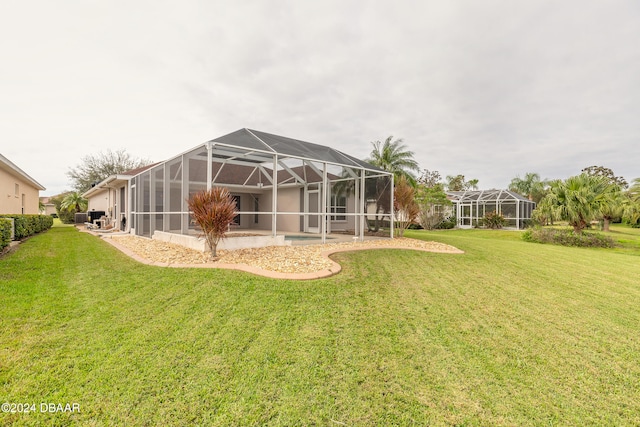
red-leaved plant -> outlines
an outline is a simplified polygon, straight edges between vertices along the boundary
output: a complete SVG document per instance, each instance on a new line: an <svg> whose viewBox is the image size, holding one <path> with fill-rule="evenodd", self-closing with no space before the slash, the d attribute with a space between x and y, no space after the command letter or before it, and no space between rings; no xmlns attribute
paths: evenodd
<svg viewBox="0 0 640 427"><path fill-rule="evenodd" d="M395 232L399 237L403 237L405 231L411 224L415 222L421 210L415 200L415 190L404 176L400 176L396 183L394 190L394 203L396 228Z"/></svg>
<svg viewBox="0 0 640 427"><path fill-rule="evenodd" d="M188 201L188 205L194 219L201 228L211 251L212 258L216 259L217 255L216 249L219 242L224 237L237 214L236 203L234 199L226 188L215 187L208 190L204 190L192 195Z"/></svg>

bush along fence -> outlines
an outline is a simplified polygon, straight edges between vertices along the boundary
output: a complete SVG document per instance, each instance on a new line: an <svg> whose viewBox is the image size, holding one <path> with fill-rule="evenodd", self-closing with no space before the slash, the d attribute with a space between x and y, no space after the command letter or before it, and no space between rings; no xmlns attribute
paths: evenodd
<svg viewBox="0 0 640 427"><path fill-rule="evenodd" d="M0 250L10 243L11 239L11 234L13 234L13 240L20 240L40 232L47 230L53 226L53 217L46 215L33 215L11 214L7 214L5 215L0 215L1 224L0 225L0 231L2 243L0 243ZM5 244L5 235L4 233L5 227L8 227L9 233L9 242Z"/></svg>

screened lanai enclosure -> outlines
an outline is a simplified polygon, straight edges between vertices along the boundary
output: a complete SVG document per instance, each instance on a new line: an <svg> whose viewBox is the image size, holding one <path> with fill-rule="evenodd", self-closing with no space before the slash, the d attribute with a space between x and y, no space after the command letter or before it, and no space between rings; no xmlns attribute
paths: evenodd
<svg viewBox="0 0 640 427"><path fill-rule="evenodd" d="M197 224L190 217L187 200L197 192L218 186L227 188L235 199L238 212L231 230L261 232L275 236L279 233L311 233L325 241L327 234L338 231L352 234L362 240L366 231L373 222L385 222L392 227L393 185L392 175L367 163L329 147L248 129L242 129L205 143L139 174L131 178L130 195L130 208L131 228L136 235L151 237L155 231L192 235L199 235Z"/></svg>
<svg viewBox="0 0 640 427"><path fill-rule="evenodd" d="M530 219L536 204L519 194L512 191L492 189L493 190L463 191L452 191L446 192L453 204L459 228L469 228L478 225L485 215L494 212L503 215L507 223L506 227L511 228L520 229L524 228L525 221Z"/></svg>

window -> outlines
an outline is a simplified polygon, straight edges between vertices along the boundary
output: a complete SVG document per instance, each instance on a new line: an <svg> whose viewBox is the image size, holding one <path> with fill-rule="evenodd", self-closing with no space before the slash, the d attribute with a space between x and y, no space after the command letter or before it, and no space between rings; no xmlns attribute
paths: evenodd
<svg viewBox="0 0 640 427"><path fill-rule="evenodd" d="M14 193L15 197L19 197L20 190L19 185L18 183L15 183L15 189Z"/></svg>
<svg viewBox="0 0 640 427"><path fill-rule="evenodd" d="M330 212L333 214L346 214L346 196L341 196L331 195L331 203ZM332 215L331 218L332 221L346 221L346 215Z"/></svg>

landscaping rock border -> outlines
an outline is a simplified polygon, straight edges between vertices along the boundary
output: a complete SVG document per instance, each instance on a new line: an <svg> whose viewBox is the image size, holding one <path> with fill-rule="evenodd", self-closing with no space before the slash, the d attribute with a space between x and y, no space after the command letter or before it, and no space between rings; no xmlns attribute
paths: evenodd
<svg viewBox="0 0 640 427"><path fill-rule="evenodd" d="M222 268L240 270L267 277L298 280L322 278L336 274L341 270L341 266L328 257L333 253L358 250L383 249L408 249L441 253L460 254L464 252L452 246L436 242L429 242L407 238L385 239L357 242L332 243L321 245L281 246L235 250L218 251L219 258L213 262L208 254L174 244L128 235L103 235L102 238L126 254L143 263L156 266L186 268Z"/></svg>

